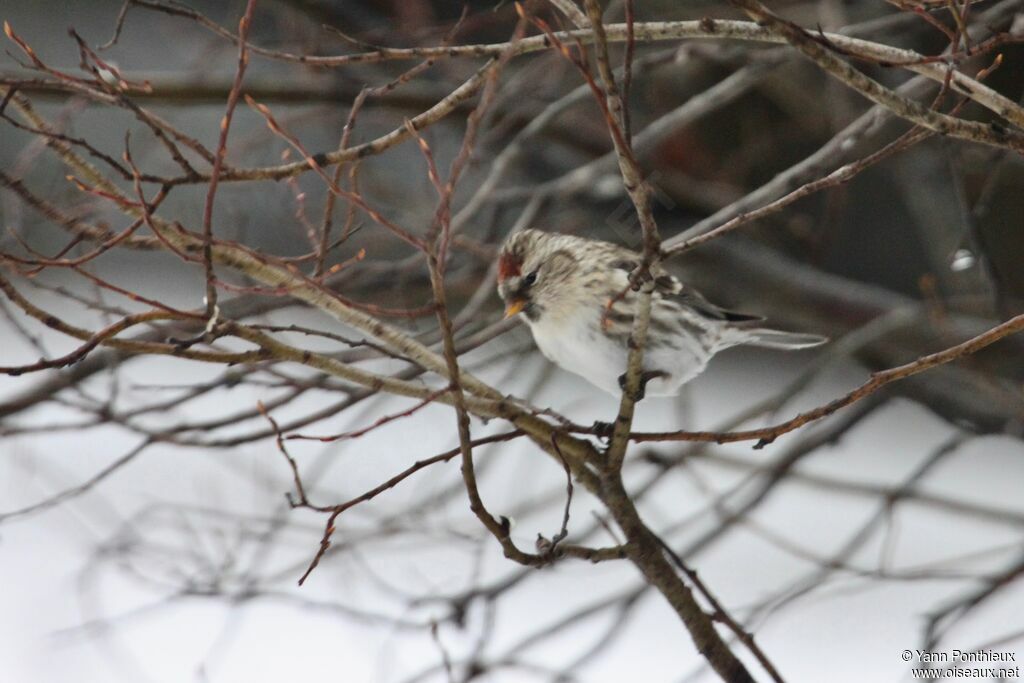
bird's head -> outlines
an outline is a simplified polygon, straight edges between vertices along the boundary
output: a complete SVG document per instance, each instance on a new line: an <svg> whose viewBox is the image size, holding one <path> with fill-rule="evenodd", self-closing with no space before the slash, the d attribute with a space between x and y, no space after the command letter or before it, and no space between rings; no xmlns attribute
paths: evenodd
<svg viewBox="0 0 1024 683"><path fill-rule="evenodd" d="M573 304L573 294L572 279L578 268L577 257L570 246L561 242L574 238L533 230L523 230L510 236L503 245L499 255L498 268L498 292L505 304L505 318L523 312L531 322L537 322L542 315L556 314L561 310Z"/></svg>

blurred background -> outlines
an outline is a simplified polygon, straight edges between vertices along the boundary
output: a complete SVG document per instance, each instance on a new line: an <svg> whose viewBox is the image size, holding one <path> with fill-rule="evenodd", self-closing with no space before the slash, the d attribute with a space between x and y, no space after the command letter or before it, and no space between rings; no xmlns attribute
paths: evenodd
<svg viewBox="0 0 1024 683"><path fill-rule="evenodd" d="M379 395L356 401L350 388L289 366L220 367L164 357L130 357L99 348L73 367L0 380L0 676L10 681L257 681L316 676L348 681L714 681L673 612L626 562L591 564L568 560L538 571L509 563L469 511L456 461L429 468L340 517L331 548L303 587L295 585L319 547L325 516L287 506L293 476L256 404L261 400L287 432L320 435L357 429L410 406L410 401ZM863 402L770 445L636 444L627 457L627 480L644 516L751 630L787 681L909 681L903 649L1024 651L1024 495L1024 339L1010 337L975 355L887 387ZM717 304L769 317L778 327L829 335L830 346L795 354L739 349L720 355L680 398L643 401L635 424L641 430L722 429L770 425L850 391L874 372L950 346L1024 311L1024 165L1019 154L936 136L892 155L853 178L673 259L669 265ZM663 239L716 225L882 148L909 129L785 47L722 38L637 43L628 98L634 146L655 192L656 216ZM503 236L517 223L639 246L639 227L618 173L604 119L575 67L545 50L509 59L453 205L457 235L447 278L453 311L468 311L462 332L486 339L462 359L492 385L585 424L614 417L617 402L543 360L525 328L504 324L488 272ZM209 26L236 32L244 1L177 4L131 2L117 31L122 2L5 1L1 16L49 67L82 76L76 33L99 54L132 82L150 82L129 100L213 149L238 60L238 48ZM249 37L254 46L299 55L339 55L375 49L506 42L516 26L516 7L506 2L260 0ZM771 3L772 9L802 25L935 55L948 49L957 11L980 36L1005 35L998 49L959 62L971 76L1003 57L984 83L1019 103L1024 81L1024 1L921 4L825 0ZM334 151L360 89L392 83L421 59L319 68L254 52L242 88L313 152ZM2 252L55 254L68 243L65 227L15 189L13 181L75 218L116 232L129 223L108 201L80 192L38 136L5 120L0 137ZM311 497L327 506L358 496L414 462L458 445L450 409L434 405L353 441L289 441ZM105 105L18 64L25 56L9 40L1 78L61 132L119 160L128 140L135 162L149 174L175 176L181 170L130 107ZM285 179L222 183L214 213L217 235L284 258L302 257L325 209L325 182L313 172ZM405 245L339 199L332 214L341 240L327 265L350 262L331 283L343 296L369 305L414 310L431 302L428 272ZM493 510L516 520L513 535L524 548L558 530L565 501L565 472L531 445L519 441L480 448L481 491ZM346 167L366 202L414 234L429 229L438 203L420 149L408 141ZM442 58L366 101L353 126L352 145L383 136L440 101L482 66L482 58ZM187 308L202 306L204 275L164 249L114 249L88 264L90 272L146 297ZM48 269L31 278L8 269L16 287L35 304L94 330L129 303L68 269ZM0 364L15 365L68 353L78 343L28 319L6 300L0 330ZM242 102L232 123L228 163L262 168L302 159ZM225 309L240 319L339 331L337 322L292 300L224 292ZM726 2L636 2L637 22L744 18ZM423 132L442 170L457 156L473 99ZM570 538L598 546L611 543L599 503L578 489L572 502ZM198 231L207 185L176 186L159 214ZM868 75L929 105L939 90L901 68L854 61ZM389 321L427 339L437 326L430 311ZM546 2L527 6L557 28L568 21ZM990 123L996 116L968 100L956 115ZM401 360L368 357L370 370L400 373ZM605 23L622 23L626 7L607 2ZM329 340L296 336L308 348L338 351ZM474 421L474 436L502 430Z"/></svg>

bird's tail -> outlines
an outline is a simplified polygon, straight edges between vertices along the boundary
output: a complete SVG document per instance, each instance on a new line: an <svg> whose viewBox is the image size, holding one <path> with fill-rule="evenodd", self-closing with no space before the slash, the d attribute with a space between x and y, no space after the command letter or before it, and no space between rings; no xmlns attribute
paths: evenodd
<svg viewBox="0 0 1024 683"><path fill-rule="evenodd" d="M748 338L745 343L755 346L766 348L785 350L796 350L816 347L827 342L829 338L813 334L787 332L764 328L756 328L745 331Z"/></svg>

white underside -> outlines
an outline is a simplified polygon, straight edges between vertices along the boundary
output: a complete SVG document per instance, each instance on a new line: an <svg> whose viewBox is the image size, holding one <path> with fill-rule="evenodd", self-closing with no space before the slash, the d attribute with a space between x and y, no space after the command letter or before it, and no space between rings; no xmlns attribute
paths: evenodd
<svg viewBox="0 0 1024 683"><path fill-rule="evenodd" d="M618 378L625 373L628 351L625 345L600 332L600 312L596 312L590 320L585 313L556 323L544 320L537 323L529 322L537 346L547 358L564 369L579 375L601 389L617 396L621 394ZM666 372L669 376L651 379L646 386L645 396L676 396L681 386L704 370L712 354L705 351L696 340L679 337L673 347L649 346L644 355L644 369Z"/></svg>

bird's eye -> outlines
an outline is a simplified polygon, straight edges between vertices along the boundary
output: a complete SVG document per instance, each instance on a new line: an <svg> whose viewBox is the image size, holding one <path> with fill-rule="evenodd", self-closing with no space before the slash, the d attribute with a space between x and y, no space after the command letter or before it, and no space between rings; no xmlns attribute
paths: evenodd
<svg viewBox="0 0 1024 683"><path fill-rule="evenodd" d="M523 280L524 285L528 287L533 285L536 281L538 276L537 271L533 271L527 274Z"/></svg>

